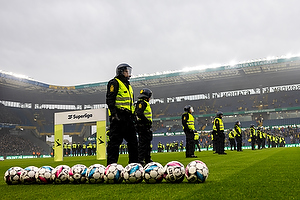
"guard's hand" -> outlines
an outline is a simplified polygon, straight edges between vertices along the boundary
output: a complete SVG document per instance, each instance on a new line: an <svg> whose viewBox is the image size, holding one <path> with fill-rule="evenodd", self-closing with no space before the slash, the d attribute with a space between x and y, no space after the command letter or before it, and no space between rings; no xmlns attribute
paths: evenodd
<svg viewBox="0 0 300 200"><path fill-rule="evenodd" d="M113 115L112 116L112 121L117 120L115 121L120 121L120 119L117 114L117 113Z"/></svg>

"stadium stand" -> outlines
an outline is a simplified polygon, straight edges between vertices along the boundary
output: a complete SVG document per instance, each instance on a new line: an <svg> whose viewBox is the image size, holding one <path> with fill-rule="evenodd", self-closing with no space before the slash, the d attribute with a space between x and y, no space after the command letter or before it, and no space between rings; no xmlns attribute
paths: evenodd
<svg viewBox="0 0 300 200"><path fill-rule="evenodd" d="M143 87L149 87L153 92L152 107L154 120L153 129L155 134L164 133L164 136L156 136L153 140L154 150L159 141L166 142L185 140L183 135L165 136L169 133L182 132L180 117L183 111L183 107L188 104L194 107L195 122L196 129L203 132L203 145L210 141L209 132L212 128L212 121L216 112L220 110L224 112L224 121L226 129L232 128L235 121L239 119L242 123L242 127L246 128L245 133L251 124L258 126L263 126L277 134L282 134L286 132L273 131L273 127L293 127L292 135L286 135L288 141L299 142L299 129L294 127L300 124L299 115L299 97L300 85L299 81L300 61L299 57L279 58L271 60L261 60L229 66L223 66L213 69L197 70L186 72L174 72L132 77L131 81L136 97ZM9 127L10 132L19 132L21 128L32 134L38 139L34 144L39 146L43 151L47 151L44 146L47 136L53 135L54 128L53 121L54 113L65 111L101 108L106 107L105 100L107 82L104 82L67 87L50 85L29 79L22 79L0 71L0 128ZM78 141L83 140L90 135L87 124L75 125L65 126L65 134L72 136ZM248 137L244 134L244 144L248 143Z"/></svg>

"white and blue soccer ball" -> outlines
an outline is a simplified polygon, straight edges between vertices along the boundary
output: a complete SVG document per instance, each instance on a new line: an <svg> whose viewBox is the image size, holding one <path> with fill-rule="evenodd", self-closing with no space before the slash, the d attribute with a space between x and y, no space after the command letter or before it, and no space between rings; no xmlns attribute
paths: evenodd
<svg viewBox="0 0 300 200"><path fill-rule="evenodd" d="M209 174L209 170L205 163L201 161L197 160L190 162L186 167L185 173L186 179L187 177L188 182L195 183L203 183L207 179Z"/></svg>
<svg viewBox="0 0 300 200"><path fill-rule="evenodd" d="M52 176L51 176L54 183L59 184L64 184L69 182L69 175L70 167L66 165L60 165L58 166L52 170Z"/></svg>
<svg viewBox="0 0 300 200"><path fill-rule="evenodd" d="M149 162L144 168L144 172L143 177L146 183L158 183L162 182L164 174L164 168L160 163L156 162Z"/></svg>
<svg viewBox="0 0 300 200"><path fill-rule="evenodd" d="M5 172L4 177L5 182L9 185L13 185L22 183L21 182L21 174L23 170L23 168L19 167L12 167L10 168Z"/></svg>
<svg viewBox="0 0 300 200"><path fill-rule="evenodd" d="M35 178L37 171L38 173L39 168L35 166L29 166L25 168L24 169L21 174L20 179L21 177L21 182L24 184L29 184L36 183L36 176Z"/></svg>
<svg viewBox="0 0 300 200"><path fill-rule="evenodd" d="M104 166L100 164L93 164L95 165L91 165L87 170L86 175L88 182L93 184L96 183L102 183L104 182L104 178L105 166Z"/></svg>
<svg viewBox="0 0 300 200"><path fill-rule="evenodd" d="M185 174L185 168L183 164L177 161L172 161L168 163L167 163L164 168L164 177L167 182L176 183L180 183L184 180Z"/></svg>
<svg viewBox="0 0 300 200"><path fill-rule="evenodd" d="M36 182L42 184L46 184L53 183L52 176L52 170L55 169L51 166L43 166L39 168L35 175Z"/></svg>
<svg viewBox="0 0 300 200"><path fill-rule="evenodd" d="M124 169L123 177L125 182L128 183L138 183L142 182L143 179L144 169L142 165L138 163L129 163Z"/></svg>
<svg viewBox="0 0 300 200"><path fill-rule="evenodd" d="M73 166L70 169L69 173L69 177L68 177L70 182L73 183L79 184L84 183L86 182L87 178L86 179L87 167L85 165L81 164L77 164Z"/></svg>
<svg viewBox="0 0 300 200"><path fill-rule="evenodd" d="M105 183L121 183L123 180L124 167L122 165L115 163L111 163L113 164L109 164L105 169L104 179Z"/></svg>

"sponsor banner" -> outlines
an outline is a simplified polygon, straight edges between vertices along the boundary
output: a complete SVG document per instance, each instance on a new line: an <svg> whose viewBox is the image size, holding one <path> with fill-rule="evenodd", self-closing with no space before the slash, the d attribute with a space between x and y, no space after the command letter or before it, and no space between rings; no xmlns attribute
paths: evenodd
<svg viewBox="0 0 300 200"><path fill-rule="evenodd" d="M258 94L260 94L260 89L258 88L255 88L251 89L237 90L233 91L217 92L213 92L212 94L212 98L218 98L227 97L242 96Z"/></svg>
<svg viewBox="0 0 300 200"><path fill-rule="evenodd" d="M275 92L290 91L296 91L300 90L300 84L295 84L291 85L287 85L279 86L266 87L262 88L262 93L271 93Z"/></svg>
<svg viewBox="0 0 300 200"><path fill-rule="evenodd" d="M82 123L100 121L105 121L106 119L106 110L105 108L101 108L99 109L91 109L87 110L71 111L65 112L55 113L55 120L54 124L56 125L61 124L65 124Z"/></svg>
<svg viewBox="0 0 300 200"><path fill-rule="evenodd" d="M6 156L7 161L8 160L15 159L23 159L34 158L38 158L38 156L34 155L36 156L32 155L16 155L12 156ZM51 157L51 155L41 155L40 158L47 158ZM4 160L4 157L2 156L0 156L0 160Z"/></svg>
<svg viewBox="0 0 300 200"><path fill-rule="evenodd" d="M154 138L155 137L160 136L180 136L185 135L184 132L168 132L164 133L153 133Z"/></svg>

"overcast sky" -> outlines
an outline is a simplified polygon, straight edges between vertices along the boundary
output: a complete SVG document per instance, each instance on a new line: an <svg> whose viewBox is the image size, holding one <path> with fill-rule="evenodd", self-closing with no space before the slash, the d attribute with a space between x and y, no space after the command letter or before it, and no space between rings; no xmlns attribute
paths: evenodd
<svg viewBox="0 0 300 200"><path fill-rule="evenodd" d="M0 70L26 75L41 82L54 85L69 86L108 81L115 75L115 69L118 64L125 62L132 66L134 75L172 70L179 70L186 67L207 66L215 63L222 65L235 61L244 61L272 56L278 56L300 53L300 11L300 1L294 0L200 0L106 0L0 0Z"/></svg>

